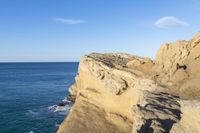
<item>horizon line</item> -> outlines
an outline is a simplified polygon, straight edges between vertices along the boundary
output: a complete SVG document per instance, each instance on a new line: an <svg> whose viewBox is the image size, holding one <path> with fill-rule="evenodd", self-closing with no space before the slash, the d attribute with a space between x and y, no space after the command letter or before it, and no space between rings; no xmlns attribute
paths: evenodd
<svg viewBox="0 0 200 133"><path fill-rule="evenodd" d="M0 64L7 63L79 63L79 61L9 61L1 62L0 60Z"/></svg>

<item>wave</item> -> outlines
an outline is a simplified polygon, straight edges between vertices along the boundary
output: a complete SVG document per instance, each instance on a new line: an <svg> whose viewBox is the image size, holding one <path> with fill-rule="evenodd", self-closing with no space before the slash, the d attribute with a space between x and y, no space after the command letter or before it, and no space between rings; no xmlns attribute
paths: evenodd
<svg viewBox="0 0 200 133"><path fill-rule="evenodd" d="M35 133L33 131L29 131L28 133Z"/></svg>
<svg viewBox="0 0 200 133"><path fill-rule="evenodd" d="M64 106L52 105L54 106L49 106L48 109L54 112L63 112L67 111L68 112L71 108L72 107L68 105Z"/></svg>
<svg viewBox="0 0 200 133"><path fill-rule="evenodd" d="M61 102L55 105L51 106L48 107L49 110L53 112L59 112L59 114L64 115L69 112L73 104L74 103L68 100L66 99L68 98L64 98Z"/></svg>

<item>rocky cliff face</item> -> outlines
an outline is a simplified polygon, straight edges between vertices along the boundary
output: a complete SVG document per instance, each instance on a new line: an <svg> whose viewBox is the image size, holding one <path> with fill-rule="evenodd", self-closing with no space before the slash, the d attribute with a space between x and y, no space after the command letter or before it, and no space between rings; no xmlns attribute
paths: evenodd
<svg viewBox="0 0 200 133"><path fill-rule="evenodd" d="M200 34L188 41L179 41L161 46L154 61L148 58L144 58L123 53L103 54L93 53L85 56L81 59L75 84L69 89L71 95L70 97L75 99L75 103L71 110L69 115L60 126L57 132L60 133L161 133L168 132L177 133L200 132L200 101L199 103L200 95Z"/></svg>

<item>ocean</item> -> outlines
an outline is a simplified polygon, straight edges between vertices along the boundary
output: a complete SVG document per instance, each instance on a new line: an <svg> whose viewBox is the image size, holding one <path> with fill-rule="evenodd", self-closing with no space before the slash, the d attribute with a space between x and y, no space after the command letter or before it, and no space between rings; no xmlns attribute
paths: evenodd
<svg viewBox="0 0 200 133"><path fill-rule="evenodd" d="M0 63L0 133L55 133L59 125L64 119L69 111L70 107L63 109L55 111L52 110L52 107L54 107L65 98L68 94L67 90L74 82L74 78L76 75L78 67L78 63Z"/></svg>

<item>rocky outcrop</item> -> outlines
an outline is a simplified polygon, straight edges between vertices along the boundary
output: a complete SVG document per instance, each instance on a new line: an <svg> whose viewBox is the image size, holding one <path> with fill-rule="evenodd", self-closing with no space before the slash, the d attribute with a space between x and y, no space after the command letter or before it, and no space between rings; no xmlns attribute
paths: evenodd
<svg viewBox="0 0 200 133"><path fill-rule="evenodd" d="M200 132L199 125L200 115L199 105L200 84L200 35L196 35L192 40L186 41L179 41L161 46L160 50L158 52L155 60L151 60L150 58L145 58L122 53L116 53L104 54L92 53L81 58L78 73L76 77L76 81L69 90L70 94L69 98L75 102L68 116L60 126L57 132L60 133L138 133L164 133L170 132L175 133Z"/></svg>
<svg viewBox="0 0 200 133"><path fill-rule="evenodd" d="M172 86L170 88L175 92L181 96L189 98L200 98L200 87L199 83L200 71L200 51L200 34L197 34L194 38L188 41L179 41L161 46L161 47L158 52L156 58L153 73L155 73L156 80L157 80L163 84L170 86Z"/></svg>
<svg viewBox="0 0 200 133"><path fill-rule="evenodd" d="M170 132L173 133L200 133L200 102L197 100L182 100L180 101L181 109L181 118L179 122L173 125L173 126Z"/></svg>

